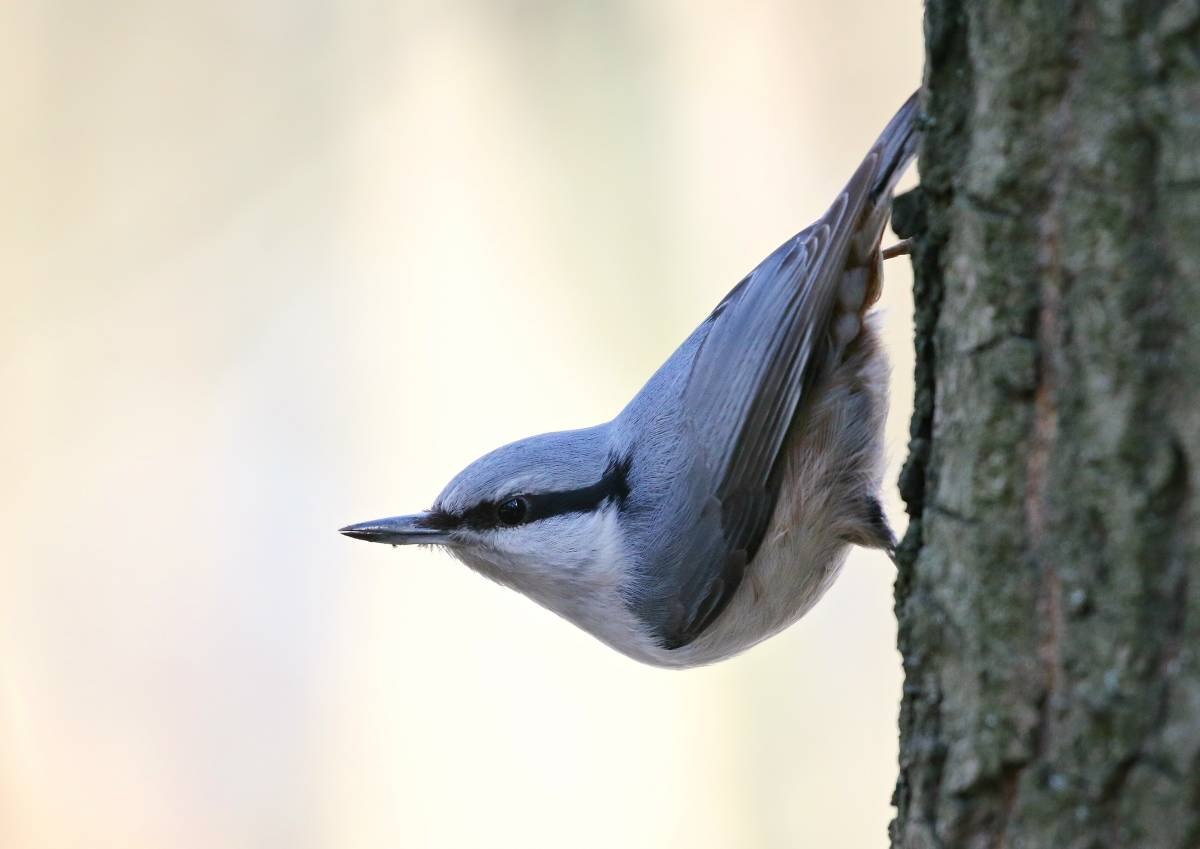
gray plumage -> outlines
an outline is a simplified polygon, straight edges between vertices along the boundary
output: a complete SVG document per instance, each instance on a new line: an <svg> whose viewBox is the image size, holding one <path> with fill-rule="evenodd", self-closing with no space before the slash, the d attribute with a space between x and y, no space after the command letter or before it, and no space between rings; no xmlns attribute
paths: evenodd
<svg viewBox="0 0 1200 849"><path fill-rule="evenodd" d="M524 593L619 650L647 663L678 667L714 662L745 649L799 619L832 583L851 543L891 549L894 541L879 508L878 493L888 370L866 311L877 297L882 273L879 247L895 183L915 153L918 106L915 94L898 112L829 209L818 221L779 247L739 283L663 365L615 419L597 427L531 437L492 451L461 471L425 513L350 526L341 532L370 542L436 542L485 575Z"/></svg>

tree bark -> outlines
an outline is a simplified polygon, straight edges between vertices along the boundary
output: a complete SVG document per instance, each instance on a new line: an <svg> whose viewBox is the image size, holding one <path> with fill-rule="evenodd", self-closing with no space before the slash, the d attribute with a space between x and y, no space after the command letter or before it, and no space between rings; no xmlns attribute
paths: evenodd
<svg viewBox="0 0 1200 849"><path fill-rule="evenodd" d="M899 554L896 606L905 674L893 847L1200 848L1200 337L1200 2L1193 0L1084 0L1046 3L985 0L927 0L925 109L928 121L920 157L921 188L897 201L896 230L916 237L917 395L909 459L900 483L912 520Z"/></svg>

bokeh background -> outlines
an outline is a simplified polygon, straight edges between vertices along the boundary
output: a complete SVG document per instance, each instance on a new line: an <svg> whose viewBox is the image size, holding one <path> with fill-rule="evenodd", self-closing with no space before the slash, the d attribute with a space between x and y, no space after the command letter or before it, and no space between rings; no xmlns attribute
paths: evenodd
<svg viewBox="0 0 1200 849"><path fill-rule="evenodd" d="M681 674L639 666L437 552L364 545L335 534L341 524L425 507L458 468L498 443L610 418L730 286L780 242L819 214L921 75L920 2L750 2L370 2L17 0L0 5L0 404L0 845L10 849L73 847L678 847L883 847L895 766L900 673L891 608L892 566L880 555L856 552L826 600L792 630L726 664ZM891 262L883 305L895 369L888 513L904 525L892 482L903 455L911 382L909 271Z"/></svg>

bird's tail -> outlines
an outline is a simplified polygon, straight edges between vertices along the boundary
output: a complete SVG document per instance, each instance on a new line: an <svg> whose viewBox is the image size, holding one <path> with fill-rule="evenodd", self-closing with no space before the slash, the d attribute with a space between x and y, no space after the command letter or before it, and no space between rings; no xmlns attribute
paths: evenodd
<svg viewBox="0 0 1200 849"><path fill-rule="evenodd" d="M870 188L867 192L862 217L850 250L850 265L865 264L877 249L891 208L891 196L896 184L916 154L920 137L918 92L914 92L900 108L882 132L865 159L856 178L867 177ZM869 174L861 174L864 168L869 170Z"/></svg>
<svg viewBox="0 0 1200 849"><path fill-rule="evenodd" d="M890 195L900 177L915 155L920 136L917 122L920 112L918 97L919 92L914 92L900 108L879 136L871 151L878 154L878 168L875 181L871 191L871 199L876 202L882 197Z"/></svg>

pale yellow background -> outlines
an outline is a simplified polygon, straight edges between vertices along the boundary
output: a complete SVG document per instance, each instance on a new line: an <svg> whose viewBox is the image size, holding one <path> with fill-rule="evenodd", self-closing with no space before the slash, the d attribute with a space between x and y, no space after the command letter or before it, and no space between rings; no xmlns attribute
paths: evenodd
<svg viewBox="0 0 1200 849"><path fill-rule="evenodd" d="M823 604L789 632L720 667L682 673L643 668L436 552L365 545L335 534L341 524L425 507L459 467L495 445L533 432L587 425L612 416L722 294L774 246L818 215L920 76L920 3L834 2L179 2L16 2L0 3L0 398L0 847L306 848L311 847L883 847L894 773L900 674L891 608L892 566L881 556L857 553ZM892 481L904 450L910 394L909 275L905 261L890 264L884 304L895 367L888 514L904 524Z"/></svg>

